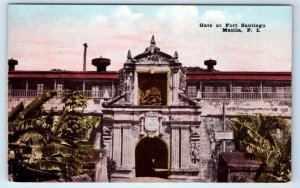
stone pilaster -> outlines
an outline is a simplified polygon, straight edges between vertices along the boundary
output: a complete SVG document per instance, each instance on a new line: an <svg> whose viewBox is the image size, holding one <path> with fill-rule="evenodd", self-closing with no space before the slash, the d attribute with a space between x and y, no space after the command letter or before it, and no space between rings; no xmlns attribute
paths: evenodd
<svg viewBox="0 0 300 188"><path fill-rule="evenodd" d="M122 136L121 127L114 127L113 130L113 160L116 162L117 166L121 166L121 155L122 151L120 150L122 150L121 145L121 140Z"/></svg>
<svg viewBox="0 0 300 188"><path fill-rule="evenodd" d="M190 164L190 151L189 134L189 127L182 127L181 130L181 160L181 164L180 168L185 169L189 168Z"/></svg>
<svg viewBox="0 0 300 188"><path fill-rule="evenodd" d="M132 161L133 155L132 150L132 146L131 131L129 127L124 127L123 130L123 146L122 151L123 149L122 156L122 166L128 167L132 167Z"/></svg>
<svg viewBox="0 0 300 188"><path fill-rule="evenodd" d="M126 95L125 99L126 103L132 103L133 98L134 94L131 92L133 92L132 90L132 86L133 76L131 71L127 71L126 74L127 74L126 83Z"/></svg>
<svg viewBox="0 0 300 188"><path fill-rule="evenodd" d="M173 87L172 94L172 101L173 99L172 103L173 105L177 105L178 103L178 94L179 80L179 76L178 69L177 71L173 71L172 76Z"/></svg>
<svg viewBox="0 0 300 188"><path fill-rule="evenodd" d="M138 84L138 73L136 72L134 72L134 84L133 82L134 89L132 94L133 96L133 100L132 98L133 105L138 105L139 103L139 94L138 89L139 91L138 87L139 89Z"/></svg>
<svg viewBox="0 0 300 188"><path fill-rule="evenodd" d="M178 98L179 84L179 74L178 71L175 75L175 87L174 91L175 95L174 102L176 104L178 104Z"/></svg>
<svg viewBox="0 0 300 188"><path fill-rule="evenodd" d="M200 138L199 142L200 144L200 148L199 148L201 152L200 153L200 158L205 159L210 159L211 155L210 144L208 133L206 129L202 123L200 126Z"/></svg>
<svg viewBox="0 0 300 188"><path fill-rule="evenodd" d="M180 152L180 146L179 131L179 127L172 127L172 133L171 138L172 136L172 142L171 147L172 145L172 152L171 150L172 155L171 156L172 160L171 167L173 169L179 169L179 164L180 156L179 158Z"/></svg>

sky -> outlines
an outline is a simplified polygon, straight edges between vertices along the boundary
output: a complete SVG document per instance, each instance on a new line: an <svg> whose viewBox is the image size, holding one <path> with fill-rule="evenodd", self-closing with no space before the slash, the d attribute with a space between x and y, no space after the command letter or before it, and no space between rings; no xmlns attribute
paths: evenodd
<svg viewBox="0 0 300 188"><path fill-rule="evenodd" d="M91 64L91 60L100 56L111 59L111 64L107 70L119 70L126 61L129 48L133 57L145 51L146 47L150 46L150 39L154 34L157 47L162 51L171 55L176 51L183 66L194 66L205 67L203 62L209 58L217 60L217 64L215 68L221 71L291 71L292 61L292 8L288 6L199 6L135 5L20 5L9 5L8 12L8 41L7 58L17 59L19 63L15 69L20 70L45 70L58 69L78 71L83 69L83 43L87 43L87 70L97 70ZM243 32L222 32L222 28L215 27L216 24L221 24L223 28L226 23L237 24L239 29L240 24L262 24L266 26L258 32L247 32L243 28ZM201 23L214 25L212 27L200 27Z"/></svg>

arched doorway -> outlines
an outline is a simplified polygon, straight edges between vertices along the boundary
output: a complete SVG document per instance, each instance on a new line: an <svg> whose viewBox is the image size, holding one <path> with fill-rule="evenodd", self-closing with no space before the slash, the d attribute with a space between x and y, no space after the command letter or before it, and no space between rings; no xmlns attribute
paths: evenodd
<svg viewBox="0 0 300 188"><path fill-rule="evenodd" d="M136 177L156 177L167 178L168 176L168 150L165 142L160 139L155 137L153 138L146 137L140 141L136 147L135 152L135 157Z"/></svg>

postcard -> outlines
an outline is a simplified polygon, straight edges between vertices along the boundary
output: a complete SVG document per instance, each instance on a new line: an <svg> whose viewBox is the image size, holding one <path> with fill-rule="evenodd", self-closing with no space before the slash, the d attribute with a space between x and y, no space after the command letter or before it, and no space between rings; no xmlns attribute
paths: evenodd
<svg viewBox="0 0 300 188"><path fill-rule="evenodd" d="M289 182L291 178L291 122L292 10L291 6L265 5L261 6L243 5L114 5L30 4L10 4L8 8L8 48L7 52L8 76L8 181L21 182L195 182L201 183L218 182Z"/></svg>

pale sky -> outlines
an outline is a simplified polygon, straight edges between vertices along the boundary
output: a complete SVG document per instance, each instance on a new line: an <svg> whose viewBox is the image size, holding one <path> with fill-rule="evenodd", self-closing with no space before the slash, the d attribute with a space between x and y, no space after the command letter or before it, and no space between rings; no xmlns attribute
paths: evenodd
<svg viewBox="0 0 300 188"><path fill-rule="evenodd" d="M162 51L172 55L177 51L179 56L179 61L185 66L196 66L205 67L203 61L210 58L217 60L216 69L223 71L291 71L292 43L292 8L288 6L200 6L132 5L10 5L8 16L8 58L13 58L19 60L16 70L50 70L54 68L68 70L82 70L83 60L83 43L88 43L87 56L87 70L97 70L91 64L91 60L100 56L111 59L111 64L107 70L119 70L126 61L127 52L130 48L133 57L140 54L150 45L151 36L155 35L156 44ZM259 32L228 33L222 32L220 28L199 28L200 23L222 24L223 27L226 23L237 24L265 24L266 27Z"/></svg>

